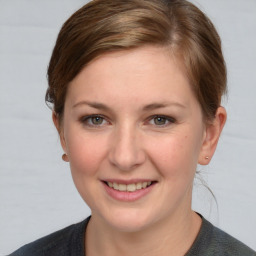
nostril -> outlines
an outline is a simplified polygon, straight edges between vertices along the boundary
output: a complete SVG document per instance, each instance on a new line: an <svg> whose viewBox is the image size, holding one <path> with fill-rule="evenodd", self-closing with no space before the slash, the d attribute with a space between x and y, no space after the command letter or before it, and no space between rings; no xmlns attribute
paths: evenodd
<svg viewBox="0 0 256 256"><path fill-rule="evenodd" d="M143 152L134 151L130 150L131 151L125 150L122 151L120 148L120 151L115 150L115 152L111 152L109 158L110 161L112 165L116 166L119 170L124 171L129 171L133 170L137 167L144 163L146 158Z"/></svg>
<svg viewBox="0 0 256 256"><path fill-rule="evenodd" d="M111 164L115 166L122 171L128 171L133 170L144 162L145 162L146 156L141 143L138 143L139 139L136 134L136 131L133 126L130 126L130 124L123 126L115 133L114 133L111 141L111 145L109 153L109 159Z"/></svg>

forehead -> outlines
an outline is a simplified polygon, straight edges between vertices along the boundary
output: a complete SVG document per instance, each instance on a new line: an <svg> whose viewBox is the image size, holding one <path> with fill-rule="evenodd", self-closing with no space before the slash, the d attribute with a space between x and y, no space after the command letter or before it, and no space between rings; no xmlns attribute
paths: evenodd
<svg viewBox="0 0 256 256"><path fill-rule="evenodd" d="M146 101L153 101L160 100L164 101L173 100L180 101L184 103L194 97L192 92L191 87L180 62L171 52L170 48L164 47L147 46L130 50L120 51L102 55L87 65L75 78L70 84L68 89L67 98L73 102L80 100L84 98L92 97L96 100L115 102L119 99L124 103L128 101L133 102L137 101L147 103Z"/></svg>

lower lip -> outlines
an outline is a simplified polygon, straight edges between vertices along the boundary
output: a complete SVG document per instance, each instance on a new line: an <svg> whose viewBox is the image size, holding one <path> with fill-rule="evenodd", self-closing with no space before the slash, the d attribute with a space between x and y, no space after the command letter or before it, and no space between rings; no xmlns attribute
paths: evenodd
<svg viewBox="0 0 256 256"><path fill-rule="evenodd" d="M140 199L150 193L150 192L153 188L155 185L155 183L154 183L147 187L143 189L137 190L133 192L121 191L116 190L110 187L106 184L103 182L104 187L106 191L109 196L116 200L128 202L132 202Z"/></svg>

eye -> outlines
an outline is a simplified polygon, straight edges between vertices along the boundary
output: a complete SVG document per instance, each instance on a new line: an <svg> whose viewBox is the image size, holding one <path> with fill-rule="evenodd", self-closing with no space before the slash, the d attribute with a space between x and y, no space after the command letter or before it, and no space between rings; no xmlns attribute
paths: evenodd
<svg viewBox="0 0 256 256"><path fill-rule="evenodd" d="M152 120L154 120L154 124L159 125L165 125L166 123L166 121L168 121L166 118L162 117L156 117Z"/></svg>
<svg viewBox="0 0 256 256"><path fill-rule="evenodd" d="M105 125L108 124L108 123L105 118L99 115L89 115L91 116L86 116L81 119L81 122L85 125L90 127L94 127L96 126L100 127Z"/></svg>
<svg viewBox="0 0 256 256"><path fill-rule="evenodd" d="M153 116L149 121L150 124L158 126L163 127L170 125L170 124L175 123L175 119L171 117L163 116L156 115L158 116Z"/></svg>
<svg viewBox="0 0 256 256"><path fill-rule="evenodd" d="M95 117L91 117L90 120L93 125L101 125L103 123L104 119L102 117L98 116L93 116Z"/></svg>

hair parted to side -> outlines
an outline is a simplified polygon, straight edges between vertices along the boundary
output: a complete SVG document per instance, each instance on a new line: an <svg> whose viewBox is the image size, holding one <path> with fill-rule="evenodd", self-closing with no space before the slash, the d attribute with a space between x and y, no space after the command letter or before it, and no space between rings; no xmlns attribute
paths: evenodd
<svg viewBox="0 0 256 256"><path fill-rule="evenodd" d="M89 62L103 54L113 51L130 49L147 45L166 46L177 56L183 65L191 85L200 104L206 121L211 121L214 117L217 109L221 103L221 97L226 91L226 68L221 47L221 41L215 27L205 14L192 4L185 0L94 0L85 5L71 16L63 25L57 39L48 68L48 87L45 98L47 103L51 104L59 119L62 119L68 85Z"/></svg>

